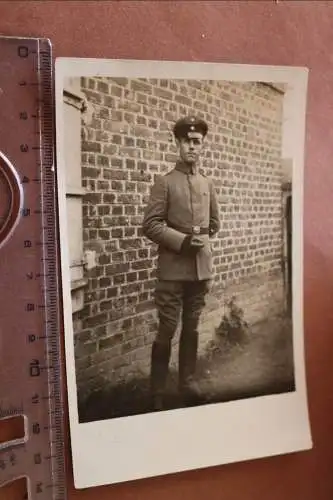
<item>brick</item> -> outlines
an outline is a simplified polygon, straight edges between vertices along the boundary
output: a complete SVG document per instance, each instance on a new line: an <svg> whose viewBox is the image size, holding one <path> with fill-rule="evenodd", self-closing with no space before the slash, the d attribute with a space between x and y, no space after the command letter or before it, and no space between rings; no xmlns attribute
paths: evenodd
<svg viewBox="0 0 333 500"><path fill-rule="evenodd" d="M126 159L126 169L127 169L131 170L135 168L135 161L131 159Z"/></svg>
<svg viewBox="0 0 333 500"><path fill-rule="evenodd" d="M98 115L101 119L109 119L110 115L110 109L106 107L101 107L103 108L100 108ZM104 140L107 140L107 137L105 136ZM99 136L102 137L102 135Z"/></svg>
<svg viewBox="0 0 333 500"><path fill-rule="evenodd" d="M176 154L165 154L165 160L166 162L175 163L177 161L178 157L178 155Z"/></svg>
<svg viewBox="0 0 333 500"><path fill-rule="evenodd" d="M95 205L100 204L101 202L101 194L97 193L86 193L84 196L84 203L91 203Z"/></svg>
<svg viewBox="0 0 333 500"><path fill-rule="evenodd" d="M119 244L120 248L126 250L133 249L137 249L141 248L142 244L141 239L137 238L132 238L124 240L123 240L119 242Z"/></svg>
<svg viewBox="0 0 333 500"><path fill-rule="evenodd" d="M161 98L168 100L172 100L173 98L173 93L170 91L160 88L156 87L155 89L154 87L154 95Z"/></svg>
<svg viewBox="0 0 333 500"><path fill-rule="evenodd" d="M137 137L149 138L152 137L152 132L150 128L142 126L135 126L133 129L133 134Z"/></svg>
<svg viewBox="0 0 333 500"><path fill-rule="evenodd" d="M100 307L101 311L104 311L112 309L113 305L113 301L111 300L105 300L100 303Z"/></svg>
<svg viewBox="0 0 333 500"><path fill-rule="evenodd" d="M115 228L117 229L112 229L111 234L112 238L122 238L123 236L123 229L121 228Z"/></svg>
<svg viewBox="0 0 333 500"><path fill-rule="evenodd" d="M148 257L149 255L149 249L145 248L146 249L140 249L138 252L138 256L140 259L144 259Z"/></svg>
<svg viewBox="0 0 333 500"><path fill-rule="evenodd" d="M149 300L151 301L146 301L142 303L137 306L137 313L139 313L143 312L148 311L155 308L155 304L153 300Z"/></svg>
<svg viewBox="0 0 333 500"><path fill-rule="evenodd" d="M137 294L141 289L141 284L139 283L132 283L121 287L121 293L122 295L135 294L133 293Z"/></svg>
<svg viewBox="0 0 333 500"><path fill-rule="evenodd" d="M120 135L113 135L111 141L112 139L113 144L122 144L122 136Z"/></svg>
<svg viewBox="0 0 333 500"><path fill-rule="evenodd" d="M111 185L112 190L119 191L123 191L124 185L121 181L113 181L112 180Z"/></svg>
<svg viewBox="0 0 333 500"><path fill-rule="evenodd" d="M124 134L128 132L128 125L123 121L117 121L113 119L111 120L105 120L103 126L104 130L108 131L112 133Z"/></svg>
<svg viewBox="0 0 333 500"><path fill-rule="evenodd" d="M125 170L119 170L111 169L107 171L107 177L105 178L116 180L127 180L128 178L128 172Z"/></svg>
<svg viewBox="0 0 333 500"><path fill-rule="evenodd" d="M148 271L140 271L138 275L138 277L140 281L144 281L149 279L149 275Z"/></svg>
<svg viewBox="0 0 333 500"><path fill-rule="evenodd" d="M97 90L100 92L104 93L108 93L109 91L109 85L107 83L100 81L98 81L97 84Z"/></svg>
<svg viewBox="0 0 333 500"><path fill-rule="evenodd" d="M82 79L81 77L81 83L82 87L89 89L95 89L96 83L94 79L92 78L87 78L83 77Z"/></svg>
<svg viewBox="0 0 333 500"><path fill-rule="evenodd" d="M106 155L112 155L117 153L117 146L113 144L104 144L103 147L103 154Z"/></svg>
<svg viewBox="0 0 333 500"><path fill-rule="evenodd" d="M117 77L112 77L112 81L114 81L117 85L124 86L124 87L128 85L129 81L127 78Z"/></svg>
<svg viewBox="0 0 333 500"><path fill-rule="evenodd" d="M144 277L145 282L144 285L144 289L147 290L154 290L156 286L156 281L154 280L149 279L149 273L145 271L140 271L139 274L140 277L141 272Z"/></svg>
<svg viewBox="0 0 333 500"><path fill-rule="evenodd" d="M103 240L109 240L110 238L110 232L111 231L103 229L105 230L99 230L98 233L98 237Z"/></svg>
<svg viewBox="0 0 333 500"><path fill-rule="evenodd" d="M89 152L93 152L97 153L101 152L101 144L96 142L94 142L82 141L82 146L81 144L82 151Z"/></svg>
<svg viewBox="0 0 333 500"><path fill-rule="evenodd" d="M135 232L135 228L124 228L124 237L131 237L135 236L136 230ZM131 208L133 208L132 206Z"/></svg>
<svg viewBox="0 0 333 500"><path fill-rule="evenodd" d="M111 92L110 92L112 96L116 97L121 98L123 94L123 92L122 88L121 88L116 85L112 85L111 88Z"/></svg>
<svg viewBox="0 0 333 500"><path fill-rule="evenodd" d="M124 207L120 205L121 206L117 205L113 205L112 208L112 215L123 215L124 209Z"/></svg>
<svg viewBox="0 0 333 500"><path fill-rule="evenodd" d="M109 254L100 254L98 258L98 263L102 265L110 263L111 258Z"/></svg>
<svg viewBox="0 0 333 500"><path fill-rule="evenodd" d="M139 204L141 200L139 195L131 194L119 194L118 197L118 203L134 205L132 204Z"/></svg>
<svg viewBox="0 0 333 500"><path fill-rule="evenodd" d="M99 344L99 349L101 350L111 348L118 344L122 343L123 339L123 334L119 333L118 333L114 335L106 338L104 339L100 339Z"/></svg>
<svg viewBox="0 0 333 500"><path fill-rule="evenodd" d="M130 86L132 90L146 93L150 93L152 92L152 88L149 84L142 81L138 81L134 80L132 81Z"/></svg>
<svg viewBox="0 0 333 500"><path fill-rule="evenodd" d="M143 125L146 126L147 124L147 119L143 116L138 115L136 119L136 123L139 125Z"/></svg>
<svg viewBox="0 0 333 500"><path fill-rule="evenodd" d="M136 95L136 99L138 103L143 104L147 104L148 100L147 99L147 95L143 94L138 92Z"/></svg>
<svg viewBox="0 0 333 500"><path fill-rule="evenodd" d="M82 176L86 177L87 178L98 178L100 175L100 170L93 167L89 167L83 166L82 169Z"/></svg>
<svg viewBox="0 0 333 500"><path fill-rule="evenodd" d="M138 102L127 100L125 100L120 103L119 104L119 109L126 110L133 114L134 119L135 121L135 115L141 111L141 106Z"/></svg>
<svg viewBox="0 0 333 500"><path fill-rule="evenodd" d="M84 91L83 91L88 100L92 103L96 104L100 104L102 101L102 97L99 92L92 91L90 90L84 89Z"/></svg>
<svg viewBox="0 0 333 500"><path fill-rule="evenodd" d="M135 146L135 142L134 138L130 137L125 137L125 138L124 142L125 146L129 147L133 147Z"/></svg>
<svg viewBox="0 0 333 500"><path fill-rule="evenodd" d="M147 183L147 181L145 182L137 182L136 187L137 192L141 194L147 194L148 196L150 189L150 184ZM143 196L142 201L145 205L147 203L149 198L144 197Z"/></svg>
<svg viewBox="0 0 333 500"><path fill-rule="evenodd" d="M113 281L114 285L119 285L124 284L126 279L126 275L124 274L120 274L122 275L116 275L113 277Z"/></svg>
<svg viewBox="0 0 333 500"><path fill-rule="evenodd" d="M99 326L103 324L107 321L107 314L105 313L100 313L102 314L98 314L85 319L85 324L87 328L92 327Z"/></svg>
<svg viewBox="0 0 333 500"><path fill-rule="evenodd" d="M137 272L131 272L127 274L126 277L128 283L135 282L138 278Z"/></svg>
<svg viewBox="0 0 333 500"><path fill-rule="evenodd" d="M132 269L136 270L145 269L149 268L151 263L150 260L146 259L146 260L137 261L132 263Z"/></svg>
<svg viewBox="0 0 333 500"><path fill-rule="evenodd" d="M122 216L118 215L120 216L105 217L105 224L109 226L115 227L116 226L122 226L126 225L128 221L127 217Z"/></svg>
<svg viewBox="0 0 333 500"><path fill-rule="evenodd" d="M96 343L94 342L90 342L88 343L83 344L79 343L79 344L75 346L75 350L76 356L81 358L88 355L95 353L97 349Z"/></svg>
<svg viewBox="0 0 333 500"><path fill-rule="evenodd" d="M112 157L111 160L111 165L112 167L121 168L124 166L124 163L122 158Z"/></svg>
<svg viewBox="0 0 333 500"><path fill-rule="evenodd" d="M117 297L118 293L118 286L114 286L107 289L107 296L108 298L112 298ZM114 276L113 280L114 282L114 284L117 277L118 276Z"/></svg>
<svg viewBox="0 0 333 500"><path fill-rule="evenodd" d="M183 95L176 95L175 97L175 101L186 106L191 106L192 104L192 100L190 98L186 97Z"/></svg>
<svg viewBox="0 0 333 500"><path fill-rule="evenodd" d="M125 256L124 252L121 251L117 252L119 251L112 253L112 262L114 263L118 262L123 263L125 260Z"/></svg>
<svg viewBox="0 0 333 500"><path fill-rule="evenodd" d="M103 203L110 203L110 204L114 203L115 199L116 199L116 195L113 193L105 193L101 196L103 196Z"/></svg>
<svg viewBox="0 0 333 500"><path fill-rule="evenodd" d="M126 112L124 114L124 119L128 124L132 124L134 123L136 118L134 113L130 113Z"/></svg>
<svg viewBox="0 0 333 500"><path fill-rule="evenodd" d="M97 190L102 191L109 190L110 186L110 184L109 182L105 180L100 180L102 181L97 181Z"/></svg>
<svg viewBox="0 0 333 500"><path fill-rule="evenodd" d="M109 166L110 162L110 160L107 156L103 155L98 155L97 158L97 164L100 166Z"/></svg>
<svg viewBox="0 0 333 500"><path fill-rule="evenodd" d="M131 216L130 218L130 222L132 226L141 226L143 217L140 215L136 216ZM140 212L140 213L144 211L144 206L138 205L138 212Z"/></svg>
<svg viewBox="0 0 333 500"><path fill-rule="evenodd" d="M105 272L108 276L116 274L121 274L126 273L129 269L130 268L129 263L119 263L115 264L107 265L105 268Z"/></svg>

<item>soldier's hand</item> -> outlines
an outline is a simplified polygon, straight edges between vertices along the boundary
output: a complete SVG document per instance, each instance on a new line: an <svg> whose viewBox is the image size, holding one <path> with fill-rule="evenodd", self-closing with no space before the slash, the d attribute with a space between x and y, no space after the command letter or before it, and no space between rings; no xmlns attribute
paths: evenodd
<svg viewBox="0 0 333 500"><path fill-rule="evenodd" d="M182 245L181 251L186 254L189 255L196 255L200 249L204 246L204 243L202 239L197 236L187 235L189 236L186 236Z"/></svg>
<svg viewBox="0 0 333 500"><path fill-rule="evenodd" d="M190 246L193 247L198 248L202 248L204 245L204 243L202 239L197 236L193 236L191 239L191 241Z"/></svg>

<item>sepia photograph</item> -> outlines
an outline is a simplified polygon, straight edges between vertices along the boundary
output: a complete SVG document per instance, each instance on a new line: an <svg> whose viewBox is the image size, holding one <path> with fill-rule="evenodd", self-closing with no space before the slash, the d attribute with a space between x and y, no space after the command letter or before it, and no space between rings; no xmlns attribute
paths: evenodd
<svg viewBox="0 0 333 500"><path fill-rule="evenodd" d="M133 426L136 434L146 421L147 433L158 421L164 439L170 439L170 421L195 421L195 415L204 420L207 412L236 412L239 420L253 402L253 415L259 414L275 444L280 439L267 428L287 418L286 408L291 409L290 429L279 429L289 435L298 424L298 438L288 444L293 449L309 444L303 352L302 306L302 179L307 71L303 68L288 68L165 62L77 60L59 59L57 77L58 162L62 264L65 317L66 357L72 434L81 425L98 426L99 439L103 439L103 425ZM117 481L186 469L175 461L171 467L150 465L151 472L119 472ZM201 432L211 441L209 426L220 425L216 420L208 418ZM218 463L233 461L223 448ZM260 446L243 457L265 455ZM122 444L115 427L108 427L115 441ZM113 481L111 473L97 484ZM81 455L82 449L77 446L74 455ZM269 416L274 407L276 421ZM265 414L264 404L272 405Z"/></svg>

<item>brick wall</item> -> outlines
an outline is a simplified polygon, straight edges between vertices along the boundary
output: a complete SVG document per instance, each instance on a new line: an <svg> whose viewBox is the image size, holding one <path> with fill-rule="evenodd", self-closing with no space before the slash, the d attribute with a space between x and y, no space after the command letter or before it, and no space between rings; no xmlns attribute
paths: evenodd
<svg viewBox="0 0 333 500"><path fill-rule="evenodd" d="M203 319L202 344L214 334L214 326L221 318L226 294L235 292L244 308L246 318L252 321L260 320L281 306L283 295L281 268L282 234L281 209L281 128L283 95L272 87L261 84L205 81L155 80L129 80L125 78L82 78L82 89L93 111L91 121L82 128L82 183L87 192L83 201L84 249L89 252L94 264L87 270L88 286L85 295L85 308L74 318L78 384L85 388L97 386L102 378L112 380L137 369L145 370L149 362L150 346L157 326L153 301L156 255L156 247L142 236L141 228L142 216L155 175L168 172L172 168L177 157L171 127L176 119L186 113L194 112L205 118L210 128L201 167L214 181L220 205L221 231L213 241L215 276L214 288Z"/></svg>

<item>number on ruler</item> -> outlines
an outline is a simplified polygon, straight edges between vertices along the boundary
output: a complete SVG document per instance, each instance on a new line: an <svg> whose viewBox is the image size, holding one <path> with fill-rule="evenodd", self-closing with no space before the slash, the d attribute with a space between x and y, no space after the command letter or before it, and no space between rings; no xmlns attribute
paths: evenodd
<svg viewBox="0 0 333 500"><path fill-rule="evenodd" d="M31 377L36 377L40 376L41 371L40 366L39 360L35 359L30 362L30 366L29 371Z"/></svg>
<svg viewBox="0 0 333 500"><path fill-rule="evenodd" d="M32 211L28 208L24 208L23 210L22 208L22 215L23 217L27 217L30 216L31 212Z"/></svg>
<svg viewBox="0 0 333 500"><path fill-rule="evenodd" d="M29 151L29 146L26 144L21 144L20 147L21 152L24 152L25 153Z"/></svg>
<svg viewBox="0 0 333 500"><path fill-rule="evenodd" d="M42 487L43 483L42 482L38 482L40 483L37 483L36 487L36 491L37 495L38 493L42 493L43 491Z"/></svg>
<svg viewBox="0 0 333 500"><path fill-rule="evenodd" d="M39 404L40 400L39 398L39 394L34 394L32 397L32 404Z"/></svg>
<svg viewBox="0 0 333 500"><path fill-rule="evenodd" d="M34 423L32 427L32 430L33 434L40 434L40 426L38 422L36 423Z"/></svg>
<svg viewBox="0 0 333 500"><path fill-rule="evenodd" d="M24 240L24 248L28 248L32 247L32 243L31 240Z"/></svg>
<svg viewBox="0 0 333 500"><path fill-rule="evenodd" d="M40 465L42 461L41 455L40 453L36 453L34 456L34 462L36 465Z"/></svg>
<svg viewBox="0 0 333 500"><path fill-rule="evenodd" d="M37 337L33 334L29 334L28 337L28 342L31 343L35 342L36 338Z"/></svg>
<svg viewBox="0 0 333 500"><path fill-rule="evenodd" d="M16 464L16 457L15 453L11 453L9 459L12 466L15 466Z"/></svg>
<svg viewBox="0 0 333 500"><path fill-rule="evenodd" d="M27 120L28 118L28 113L25 111L21 112L20 112L19 116L21 120Z"/></svg>
<svg viewBox="0 0 333 500"><path fill-rule="evenodd" d="M35 310L35 305L32 303L28 303L26 306L26 310L27 312L31 312Z"/></svg>
<svg viewBox="0 0 333 500"><path fill-rule="evenodd" d="M18 55L20 58L24 58L28 57L29 53L28 47L24 46L19 46L18 49Z"/></svg>

